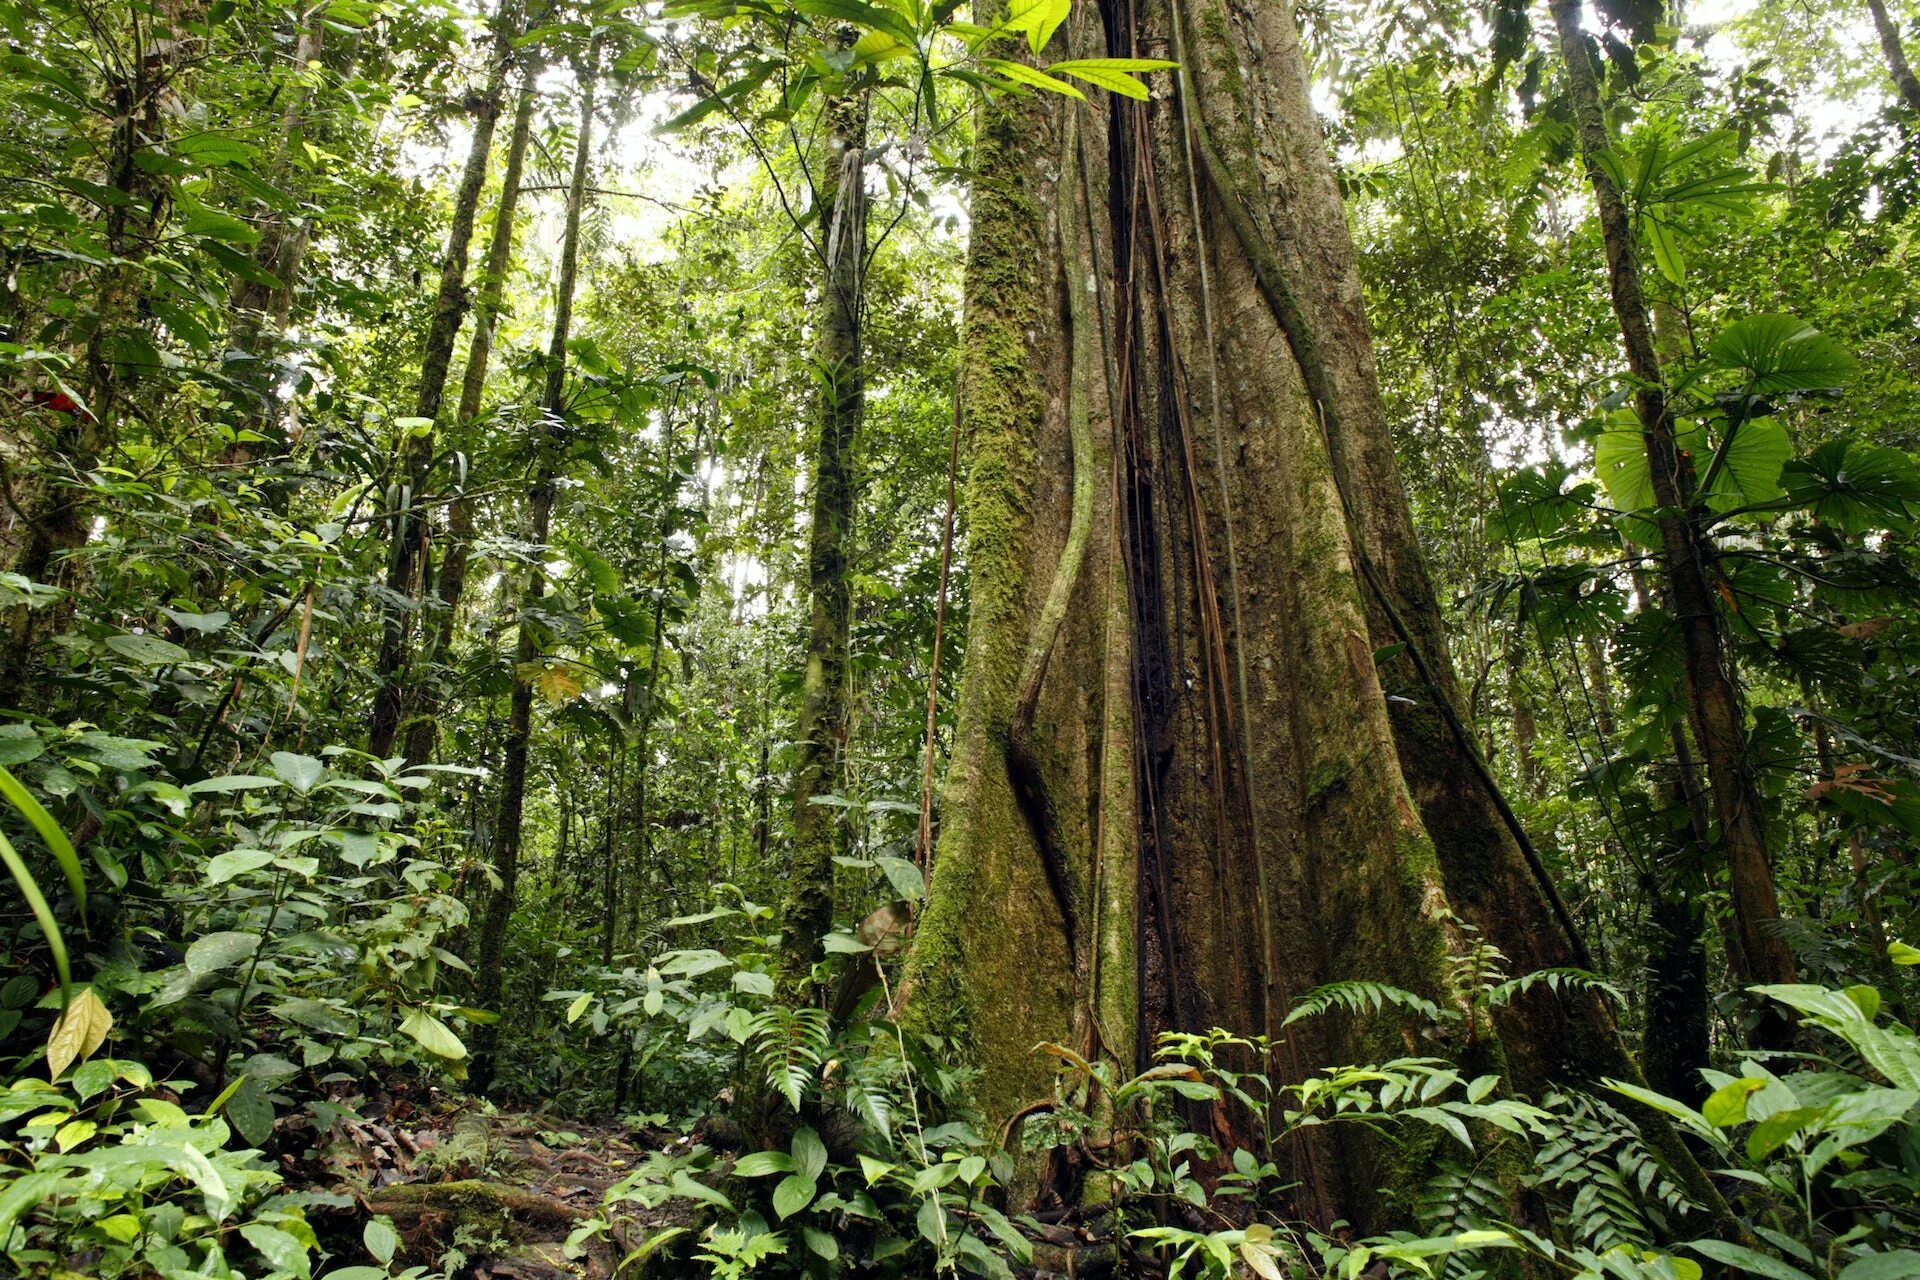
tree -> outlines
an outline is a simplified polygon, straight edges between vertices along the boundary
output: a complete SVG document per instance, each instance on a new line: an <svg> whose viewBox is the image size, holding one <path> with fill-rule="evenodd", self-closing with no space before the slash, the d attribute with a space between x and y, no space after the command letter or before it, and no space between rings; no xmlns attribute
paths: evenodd
<svg viewBox="0 0 1920 1280"><path fill-rule="evenodd" d="M1697 482L1690 455L1679 447L1641 279L1635 237L1625 200L1606 163L1611 145L1579 0L1559 0L1552 6L1580 147L1602 225L1612 301L1635 388L1634 399L1650 467L1661 541L1660 560L1666 591L1681 632L1689 722L1703 755L1729 875L1741 953L1735 970L1760 983L1792 983L1796 978L1793 953L1780 927L1780 907L1769 858L1764 804L1745 745L1746 717L1731 647L1725 637L1712 578L1715 552L1696 501ZM1792 1034L1790 1026L1777 1011L1756 1032L1762 1042L1777 1045Z"/></svg>
<svg viewBox="0 0 1920 1280"><path fill-rule="evenodd" d="M477 993L482 1007L493 1007L500 1000L507 929L515 906L520 866L535 673L541 654L540 608L546 592L546 572L536 550L521 599L513 660L512 681L494 828L493 868L499 884L488 898L479 936ZM545 361L540 417L536 425L529 491L529 542L542 550L548 542L556 496L560 453L567 428L567 373L582 224L592 163L593 125L602 47L596 33L577 72L580 98L579 117L555 290L555 309ZM493 1087L498 1027L495 1023L479 1029L470 1078L473 1091L484 1094Z"/></svg>
<svg viewBox="0 0 1920 1280"><path fill-rule="evenodd" d="M857 496L856 451L864 410L866 377L861 332L867 250L866 148L868 103L865 88L829 96L822 108L825 120L815 195L819 280L814 362L820 386L817 434L812 456L808 567L809 619L794 771L793 861L783 920L783 966L787 982L798 992L811 991L810 972L832 923L835 856L846 852L842 816L815 799L838 791L838 767L847 736L848 666L852 605L849 554Z"/></svg>
<svg viewBox="0 0 1920 1280"><path fill-rule="evenodd" d="M368 753L383 758L390 754L399 730L406 685L405 669L414 607L405 602L417 595L427 555L428 526L421 503L436 449L437 429L457 336L469 304L466 275L475 220L492 153L493 134L503 106L506 82L520 21L517 0L501 0L493 20L487 81L475 100L472 137L454 200L438 287L422 348L420 378L401 454L386 585L390 596L383 610L382 639L376 668L378 680L368 735Z"/></svg>
<svg viewBox="0 0 1920 1280"><path fill-rule="evenodd" d="M1375 381L1351 246L1290 11L1147 5L1094 51L1121 58L1166 49L1182 64L1174 97L1142 105L1115 95L1106 113L1060 99L988 107L981 117L962 357L972 611L958 731L929 906L909 963L910 1009L958 1015L979 1047L988 1112L1006 1117L1047 1091L1047 1069L1027 1051L1039 1039L1140 1064L1157 1031L1226 1025L1272 1034L1286 1073L1388 1047L1361 1034L1282 1028L1292 1001L1321 982L1364 977L1446 999L1459 912L1525 972L1585 958L1569 922L1466 732ZM1499 1043L1523 1089L1560 1077L1633 1070L1602 1007L1579 999L1515 1003ZM1368 1213L1373 1174L1358 1152L1332 1162L1321 1151L1301 1168L1320 1213ZM1096 42L1088 25L1067 25L1069 54Z"/></svg>
<svg viewBox="0 0 1920 1280"><path fill-rule="evenodd" d="M533 82L538 60L523 53L526 65L509 140L468 351L456 421L463 428L470 428L480 416L494 335L513 252L515 222L537 95ZM434 664L443 660L451 650L465 589L473 535L473 513L463 487L448 504L446 548L435 582L437 612L418 657L425 678L410 685L416 705L404 718L407 723L404 755L417 763L433 756L438 715L444 700L432 674Z"/></svg>

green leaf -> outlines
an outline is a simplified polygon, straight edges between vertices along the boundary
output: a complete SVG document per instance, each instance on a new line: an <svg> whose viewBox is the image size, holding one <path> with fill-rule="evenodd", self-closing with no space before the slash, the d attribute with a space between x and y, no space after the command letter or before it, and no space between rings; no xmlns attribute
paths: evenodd
<svg viewBox="0 0 1920 1280"><path fill-rule="evenodd" d="M1920 949L1899 941L1895 941L1888 944L1888 956L1892 963L1899 966L1909 966L1920 964Z"/></svg>
<svg viewBox="0 0 1920 1280"><path fill-rule="evenodd" d="M1654 262L1661 275L1677 286L1685 285L1686 269L1685 257L1675 227L1661 219L1648 217L1644 223L1653 253Z"/></svg>
<svg viewBox="0 0 1920 1280"><path fill-rule="evenodd" d="M810 1181L817 1180L827 1164L827 1152L823 1142L811 1127L802 1127L795 1134L790 1145L791 1153L796 1166L796 1171Z"/></svg>
<svg viewBox="0 0 1920 1280"><path fill-rule="evenodd" d="M219 854L209 860L205 873L206 880L213 885L223 884L236 877L271 863L275 857L269 850L255 849L242 849Z"/></svg>
<svg viewBox="0 0 1920 1280"><path fill-rule="evenodd" d="M401 1032L411 1037L430 1053L449 1060L457 1061L467 1057L467 1049L457 1035L442 1022L422 1008L416 1008L409 1012L399 1028Z"/></svg>
<svg viewBox="0 0 1920 1280"><path fill-rule="evenodd" d="M570 1024L575 1023L591 1004L593 999L592 992L585 992L576 997L570 1004L566 1014L566 1021Z"/></svg>
<svg viewBox="0 0 1920 1280"><path fill-rule="evenodd" d="M1046 45L1054 33L1070 14L1071 0L1010 0L1007 13L1002 25L1010 31L1027 33L1030 50L1037 55Z"/></svg>
<svg viewBox="0 0 1920 1280"><path fill-rule="evenodd" d="M301 1280L308 1280L311 1274L306 1246L288 1232L264 1223L255 1222L242 1225L239 1233L278 1270L289 1273Z"/></svg>
<svg viewBox="0 0 1920 1280"><path fill-rule="evenodd" d="M1734 324L1711 342L1708 354L1719 366L1747 374L1747 390L1755 395L1843 386L1859 369L1851 353L1795 316L1779 314L1765 314L1748 317Z"/></svg>
<svg viewBox="0 0 1920 1280"><path fill-rule="evenodd" d="M829 1262L835 1261L839 1254L838 1244L832 1235L816 1228L803 1226L802 1231L803 1238L808 1249L817 1256Z"/></svg>
<svg viewBox="0 0 1920 1280"><path fill-rule="evenodd" d="M325 774L326 768L322 761L300 754L281 751L272 753L270 760L275 773L289 785L302 794L309 793Z"/></svg>
<svg viewBox="0 0 1920 1280"><path fill-rule="evenodd" d="M386 1217L376 1217L368 1220L363 1228L363 1243L369 1254L384 1266L392 1261L399 1244L398 1233Z"/></svg>
<svg viewBox="0 0 1920 1280"><path fill-rule="evenodd" d="M1765 1087L1766 1080L1743 1078L1732 1081L1713 1092L1702 1105L1701 1112L1706 1122L1718 1128L1729 1128L1746 1121L1747 1100L1755 1092Z"/></svg>
<svg viewBox="0 0 1920 1280"><path fill-rule="evenodd" d="M29 762L45 754L45 746L38 733L31 725L23 724L0 725L0 767Z"/></svg>
<svg viewBox="0 0 1920 1280"><path fill-rule="evenodd" d="M899 857L883 856L876 860L895 893L904 901L918 903L924 899L926 888L925 878L919 867L911 860Z"/></svg>
<svg viewBox="0 0 1920 1280"><path fill-rule="evenodd" d="M734 989L743 993L770 997L774 992L774 981L770 974L741 970L732 975L732 984Z"/></svg>
<svg viewBox="0 0 1920 1280"><path fill-rule="evenodd" d="M277 787L284 785L279 779L256 775L236 774L218 776L189 784L182 789L189 795L220 794Z"/></svg>
<svg viewBox="0 0 1920 1280"><path fill-rule="evenodd" d="M735 1176L749 1178L768 1176L775 1173L791 1174L798 1168L793 1157L784 1152L774 1151L759 1151L742 1156L734 1165L732 1171Z"/></svg>
<svg viewBox="0 0 1920 1280"><path fill-rule="evenodd" d="M1920 1253L1905 1248L1861 1257L1848 1264L1840 1273L1838 1280L1907 1280L1920 1275Z"/></svg>
<svg viewBox="0 0 1920 1280"><path fill-rule="evenodd" d="M778 1217L784 1220L808 1206L815 1198L817 1187L814 1180L798 1172L786 1177L776 1186L773 1196L773 1206Z"/></svg>
<svg viewBox="0 0 1920 1280"><path fill-rule="evenodd" d="M172 665L190 660L191 656L187 649L148 633L130 633L109 636L104 640L107 647L135 662L151 666Z"/></svg>
<svg viewBox="0 0 1920 1280"><path fill-rule="evenodd" d="M1909 504L1920 501L1920 471L1908 455L1897 449L1868 445L1857 441L1835 440L1818 445L1806 458L1787 463L1779 478L1787 497L1797 505L1809 508L1818 519L1850 533L1906 525L1910 517Z"/></svg>
<svg viewBox="0 0 1920 1280"><path fill-rule="evenodd" d="M1725 449L1723 463L1704 499L1710 508L1721 511L1769 503L1785 494L1780 482L1783 468L1792 455L1792 443L1784 425L1770 418L1743 422L1737 427ZM1682 447L1698 447L1683 438Z"/></svg>
<svg viewBox="0 0 1920 1280"><path fill-rule="evenodd" d="M260 232L246 221L221 211L201 206L189 207L183 227L187 234L224 242L250 244L260 240Z"/></svg>
<svg viewBox="0 0 1920 1280"><path fill-rule="evenodd" d="M1074 59L1050 63L1046 69L1048 73L1069 75L1130 98L1144 101L1150 97L1148 87L1135 77L1134 73L1172 68L1178 64L1163 60L1127 58L1102 58L1098 59Z"/></svg>
<svg viewBox="0 0 1920 1280"><path fill-rule="evenodd" d="M261 936L254 933L228 931L208 934L196 939L186 950L185 963L187 970L198 978L230 968L251 957L260 946Z"/></svg>
<svg viewBox="0 0 1920 1280"><path fill-rule="evenodd" d="M669 1184L674 1193L682 1197L714 1205L729 1213L733 1212L733 1204L723 1194L697 1181L685 1169L677 1169L672 1174Z"/></svg>
<svg viewBox="0 0 1920 1280"><path fill-rule="evenodd" d="M1713 1260L1754 1275L1766 1277L1770 1280L1815 1280L1812 1276L1796 1267L1747 1247L1719 1240L1702 1240L1689 1243L1685 1246Z"/></svg>
<svg viewBox="0 0 1920 1280"><path fill-rule="evenodd" d="M1019 62L996 58L987 58L980 60L982 65L1018 84L1044 89L1083 101L1085 96L1078 88Z"/></svg>

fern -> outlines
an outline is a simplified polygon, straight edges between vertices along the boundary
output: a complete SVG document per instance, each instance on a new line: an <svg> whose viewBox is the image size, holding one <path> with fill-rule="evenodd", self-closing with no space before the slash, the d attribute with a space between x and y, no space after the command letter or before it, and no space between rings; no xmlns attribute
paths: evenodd
<svg viewBox="0 0 1920 1280"><path fill-rule="evenodd" d="M1441 1160L1436 1171L1422 1186L1413 1205L1421 1234L1429 1237L1450 1236L1473 1230L1498 1229L1509 1215L1507 1191L1493 1177L1452 1160ZM1473 1253L1463 1251L1448 1255L1441 1280L1468 1280L1469 1276L1483 1273L1483 1269L1475 1266Z"/></svg>
<svg viewBox="0 0 1920 1280"><path fill-rule="evenodd" d="M1698 1208L1670 1178L1631 1120L1610 1105L1589 1095L1552 1093L1543 1104L1550 1116L1541 1125L1544 1139L1534 1153L1536 1187L1571 1198L1566 1214L1573 1237L1600 1253L1622 1244L1638 1249L1671 1234L1671 1222Z"/></svg>
<svg viewBox="0 0 1920 1280"><path fill-rule="evenodd" d="M1338 1008L1357 1014L1376 1012L1390 1005L1411 1010L1434 1022L1459 1017L1456 1011L1442 1009L1434 1002L1408 990L1383 983L1361 980L1351 980L1322 985L1305 993L1283 1021L1282 1026Z"/></svg>
<svg viewBox="0 0 1920 1280"><path fill-rule="evenodd" d="M1523 995L1535 986L1543 983L1557 995L1575 991L1599 993L1620 1006L1626 1003L1623 993L1600 976L1587 970L1571 967L1557 967L1537 970L1500 983L1488 989L1487 1002L1490 1007L1500 1007Z"/></svg>
<svg viewBox="0 0 1920 1280"><path fill-rule="evenodd" d="M762 1061L767 1084L796 1111L800 1109L803 1097L816 1086L818 1072L830 1045L830 1023L825 1010L806 1008L798 1009L774 1006L756 1015L751 1024L757 1055Z"/></svg>

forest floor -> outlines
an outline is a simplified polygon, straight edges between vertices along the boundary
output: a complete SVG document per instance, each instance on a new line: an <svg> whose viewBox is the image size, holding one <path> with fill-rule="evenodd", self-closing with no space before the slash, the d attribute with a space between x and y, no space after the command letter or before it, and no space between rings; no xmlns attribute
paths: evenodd
<svg viewBox="0 0 1920 1280"><path fill-rule="evenodd" d="M303 1159L284 1160L289 1189L315 1196L308 1214L337 1267L377 1261L364 1234L367 1222L384 1216L398 1235L394 1263L426 1267L424 1276L460 1280L604 1280L656 1224L634 1225L570 1245L569 1238L581 1224L598 1216L605 1191L648 1155L677 1139L675 1134L590 1124L533 1110L499 1109L469 1097L430 1090L353 1099L352 1113L341 1115Z"/></svg>

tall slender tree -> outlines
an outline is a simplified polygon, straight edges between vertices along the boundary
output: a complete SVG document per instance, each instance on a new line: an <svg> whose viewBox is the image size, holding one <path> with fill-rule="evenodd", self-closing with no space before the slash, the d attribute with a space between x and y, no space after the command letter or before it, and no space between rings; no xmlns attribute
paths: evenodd
<svg viewBox="0 0 1920 1280"><path fill-rule="evenodd" d="M500 884L487 900L477 948L477 994L481 1008L497 1008L501 996L506 936L517 897L534 692L532 670L541 653L541 633L535 615L546 592L546 576L537 550L529 566L518 620L511 689L494 828L493 868ZM576 71L580 88L579 121L567 199L556 288L554 316L545 363L545 378L529 486L529 542L543 549L550 534L566 420L567 345L571 335L583 215L588 195L601 45L596 34ZM485 1094L493 1085L499 1031L496 1023L478 1029L469 1081L476 1092Z"/></svg>
<svg viewBox="0 0 1920 1280"><path fill-rule="evenodd" d="M519 0L501 0L494 17L486 83L472 103L472 135L454 201L434 304L422 350L421 371L414 402L415 421L402 443L382 614L382 638L376 662L376 688L366 749L377 757L390 754L400 728L413 615L419 611L408 601L418 593L428 553L428 525L422 501L439 438L437 430L458 333L468 307L467 268L478 207L487 174L520 19Z"/></svg>
<svg viewBox="0 0 1920 1280"><path fill-rule="evenodd" d="M1780 925L1780 908L1768 851L1763 798L1746 747L1746 718L1735 658L1720 614L1715 583L1715 548L1695 500L1696 479L1690 455L1680 447L1665 387L1629 209L1603 160L1613 145L1594 68L1591 37L1582 28L1583 0L1555 0L1552 7L1578 140L1603 233L1613 308L1636 389L1634 400L1648 454L1662 546L1658 549L1664 592L1680 631L1689 723L1703 757L1729 880L1740 950L1752 981L1789 984L1795 980L1795 960ZM1770 1005L1755 1029L1761 1041L1778 1044L1791 1037L1791 1024Z"/></svg>
<svg viewBox="0 0 1920 1280"><path fill-rule="evenodd" d="M521 51L523 81L518 97L473 323L456 420L461 429L471 428L481 413L495 329L503 306L504 291L512 260L515 228L526 156L538 94L533 82L539 62ZM426 678L410 683L402 705L407 723L404 751L409 760L420 762L432 757L443 693L432 677L433 668L450 652L466 584L473 534L473 514L463 481L448 504L445 553L436 578L436 612L417 659Z"/></svg>
<svg viewBox="0 0 1920 1280"><path fill-rule="evenodd" d="M816 197L820 281L813 362L819 385L818 426L811 466L811 513L807 578L810 600L803 689L795 746L792 864L783 922L782 963L789 989L799 993L811 992L810 973L832 921L835 855L845 853L845 823L835 809L814 802L817 796L836 791L847 730L848 666L852 610L849 553L857 494L855 453L865 406L865 372L861 333L867 234L865 176L868 112L865 89L833 96L825 103L824 154L819 158Z"/></svg>

